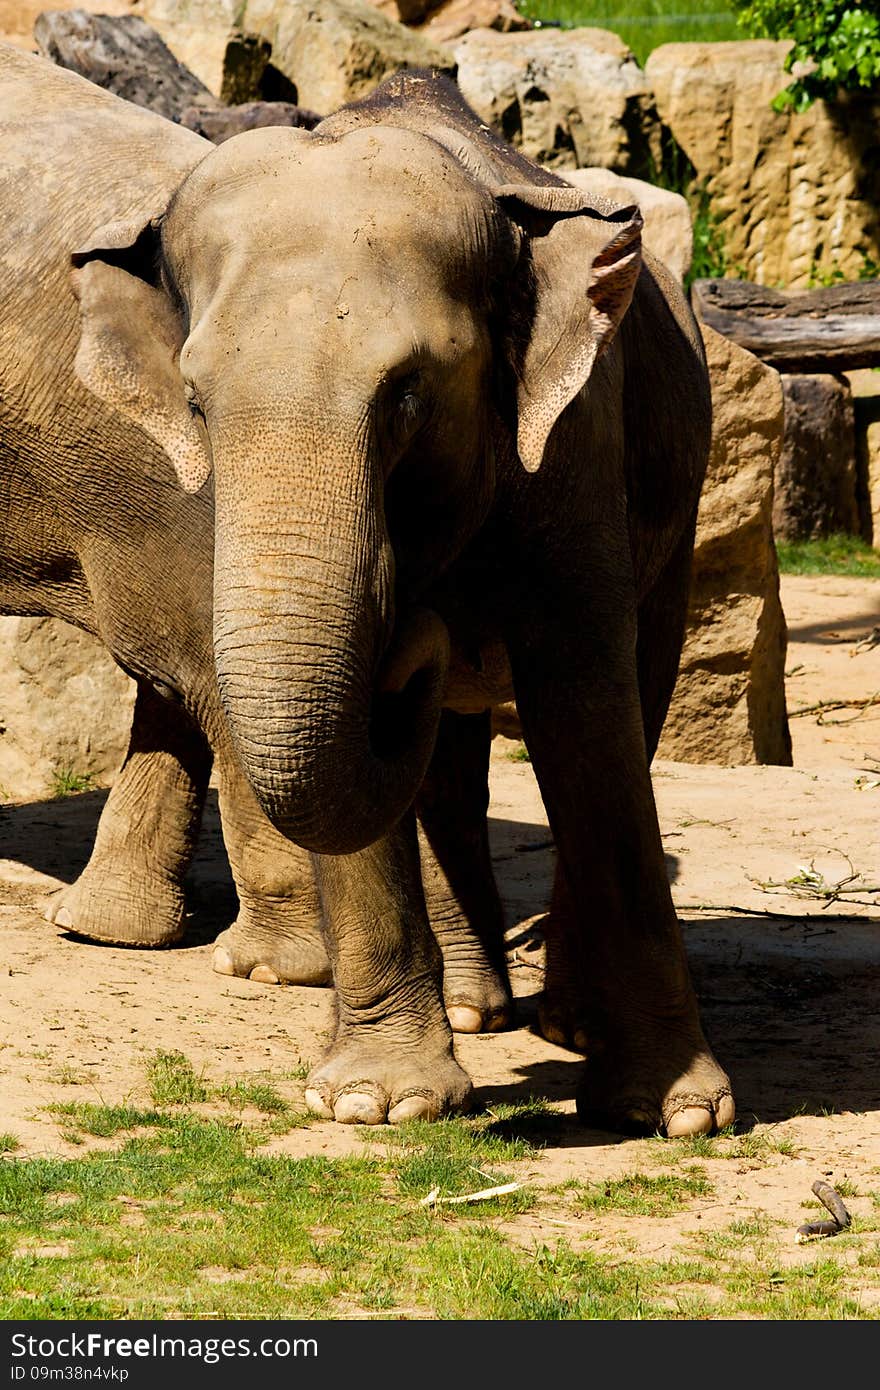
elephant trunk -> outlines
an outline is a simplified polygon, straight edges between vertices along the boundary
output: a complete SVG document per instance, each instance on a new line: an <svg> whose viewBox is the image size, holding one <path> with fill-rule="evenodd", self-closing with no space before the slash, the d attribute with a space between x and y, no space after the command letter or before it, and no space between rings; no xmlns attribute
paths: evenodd
<svg viewBox="0 0 880 1390"><path fill-rule="evenodd" d="M214 640L220 695L238 757L267 816L284 835L314 853L345 854L360 850L384 834L412 804L432 754L448 660L448 635L440 618L425 609L402 614L395 625L393 556L385 528L381 481L369 457L350 446L299 447L290 459L291 430L284 431L288 447L267 448L263 426L257 467L244 440L215 449L216 522Z"/></svg>

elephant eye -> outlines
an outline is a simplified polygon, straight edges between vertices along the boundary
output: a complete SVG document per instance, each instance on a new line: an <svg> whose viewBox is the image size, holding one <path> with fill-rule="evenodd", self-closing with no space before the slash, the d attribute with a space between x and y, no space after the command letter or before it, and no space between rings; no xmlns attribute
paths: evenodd
<svg viewBox="0 0 880 1390"><path fill-rule="evenodd" d="M393 417L395 432L405 439L410 437L426 418L428 407L423 393L424 389L421 374L416 372L398 380L394 385L393 404Z"/></svg>

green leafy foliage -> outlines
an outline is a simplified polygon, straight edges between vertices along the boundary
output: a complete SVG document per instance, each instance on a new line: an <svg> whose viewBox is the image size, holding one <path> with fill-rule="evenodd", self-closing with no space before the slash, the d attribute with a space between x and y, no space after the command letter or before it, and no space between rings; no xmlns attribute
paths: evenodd
<svg viewBox="0 0 880 1390"><path fill-rule="evenodd" d="M740 24L751 37L794 41L785 59L785 70L792 73L800 64L807 67L772 102L776 110L805 111L815 99L836 100L840 92L880 88L880 18L875 0L730 0Z"/></svg>

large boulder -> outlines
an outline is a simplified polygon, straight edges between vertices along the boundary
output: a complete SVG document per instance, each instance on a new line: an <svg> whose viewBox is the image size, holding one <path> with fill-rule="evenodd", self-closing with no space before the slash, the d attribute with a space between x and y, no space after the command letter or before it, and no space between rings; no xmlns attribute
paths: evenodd
<svg viewBox="0 0 880 1390"><path fill-rule="evenodd" d="M782 445L784 413L780 374L706 325L702 327L712 386L713 430L710 460L699 508L686 636L675 690L657 755L679 761L734 765L756 763L790 765L792 760L785 700L784 677L787 631L779 595L778 569L771 520L774 466Z"/></svg>
<svg viewBox="0 0 880 1390"><path fill-rule="evenodd" d="M429 39L441 43L446 43L474 29L488 28L506 32L532 29L531 21L519 12L511 0L369 0L377 8L390 17L415 29Z"/></svg>
<svg viewBox="0 0 880 1390"><path fill-rule="evenodd" d="M138 10L141 16L158 31L175 56L191 70L216 97L221 95L225 53L230 37L236 30L236 18L241 7L240 0L140 0Z"/></svg>
<svg viewBox="0 0 880 1390"><path fill-rule="evenodd" d="M850 383L845 376L826 373L782 374L785 421L783 445L775 468L773 523L775 538L790 541L812 539L838 533L858 534L860 526L856 492L856 440L853 401Z"/></svg>
<svg viewBox="0 0 880 1390"><path fill-rule="evenodd" d="M637 204L644 218L643 241L648 250L666 265L679 281L683 282L690 268L693 248L693 232L690 208L682 195L641 180L616 174L604 167L562 171L566 180L590 194L620 205Z"/></svg>
<svg viewBox="0 0 880 1390"><path fill-rule="evenodd" d="M59 65L73 71L124 99L154 111L170 120L179 120L183 110L194 104L209 107L218 106L217 98L170 50L155 29L137 15L96 15L82 9L42 11L34 24L34 37L39 53Z"/></svg>
<svg viewBox="0 0 880 1390"><path fill-rule="evenodd" d="M740 276L764 285L806 287L818 273L839 271L854 280L869 262L880 262L880 167L877 160L877 130L880 119L880 100L850 93L833 106L819 100L803 113L776 113L770 102L791 80L782 67L788 43L761 41L662 44L649 55L645 71L662 118L706 185L730 266Z"/></svg>
<svg viewBox="0 0 880 1390"><path fill-rule="evenodd" d="M405 27L363 0L220 0L144 0L141 13L157 28L173 51L228 103L279 98L327 115L342 105L367 94L387 76L403 68L436 67L453 74L455 61L447 50ZM242 73L254 69L249 84Z"/></svg>
<svg viewBox="0 0 880 1390"><path fill-rule="evenodd" d="M135 685L116 665L99 641L63 622L46 618L4 617L0 619L0 783L3 799L42 799L53 794L53 781L63 772L90 779L94 785L109 784L121 764L127 749L134 702Z"/></svg>
<svg viewBox="0 0 880 1390"><path fill-rule="evenodd" d="M857 478L856 493L859 512L859 533L873 544L874 548L880 550L880 371L872 369L861 369L847 374L853 398L856 445Z"/></svg>
<svg viewBox="0 0 880 1390"><path fill-rule="evenodd" d="M663 163L663 132L650 86L630 50L616 35L604 29L580 28L568 31L549 29L524 33L503 33L481 28L466 34L454 47L460 91L475 111L512 143L539 162L559 170L598 166L636 177L650 177Z"/></svg>

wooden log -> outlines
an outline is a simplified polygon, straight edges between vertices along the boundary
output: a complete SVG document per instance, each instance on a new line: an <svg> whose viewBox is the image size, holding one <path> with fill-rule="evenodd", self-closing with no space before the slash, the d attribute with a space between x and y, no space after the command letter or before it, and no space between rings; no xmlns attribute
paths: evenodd
<svg viewBox="0 0 880 1390"><path fill-rule="evenodd" d="M694 281L691 294L696 317L778 370L791 373L838 372L880 365L880 281L850 282L812 291L785 293L745 281L710 279Z"/></svg>
<svg viewBox="0 0 880 1390"><path fill-rule="evenodd" d="M87 13L83 10L41 12L34 24L34 38L43 56L129 101L157 112L170 120L178 120L183 110L195 104L203 108L220 104L218 99L190 70L180 63L155 30L136 15L112 16Z"/></svg>

